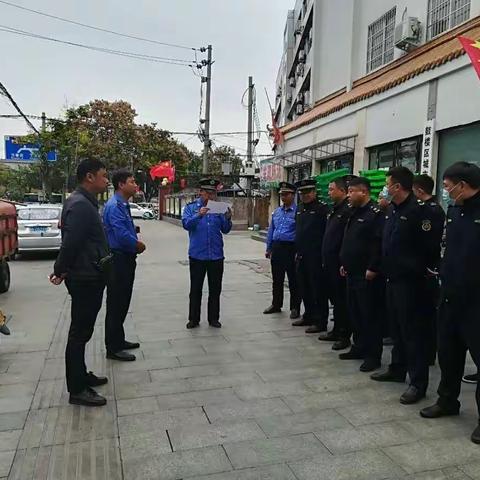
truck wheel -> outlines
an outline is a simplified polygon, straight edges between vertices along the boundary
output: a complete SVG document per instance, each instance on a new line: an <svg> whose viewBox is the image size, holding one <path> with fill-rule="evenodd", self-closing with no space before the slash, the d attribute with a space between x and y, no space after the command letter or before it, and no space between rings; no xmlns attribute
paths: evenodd
<svg viewBox="0 0 480 480"><path fill-rule="evenodd" d="M8 291L10 286L10 271L8 263L4 260L3 259L0 263L0 293L4 293Z"/></svg>

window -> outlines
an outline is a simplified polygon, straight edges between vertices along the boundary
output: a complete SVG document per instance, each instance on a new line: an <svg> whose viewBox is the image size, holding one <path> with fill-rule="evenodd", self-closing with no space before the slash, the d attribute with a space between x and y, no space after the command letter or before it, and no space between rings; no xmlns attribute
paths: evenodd
<svg viewBox="0 0 480 480"><path fill-rule="evenodd" d="M427 40L429 40L469 19L470 15L470 8L471 0L429 0L428 9L427 34Z"/></svg>
<svg viewBox="0 0 480 480"><path fill-rule="evenodd" d="M369 151L369 169L375 170L378 169L388 169L394 166L405 166L415 173L420 172L420 159L422 148L423 137L419 136L412 139L398 141L370 148Z"/></svg>
<svg viewBox="0 0 480 480"><path fill-rule="evenodd" d="M46 208L32 209L24 208L26 209L19 209L18 216L19 220L55 220L59 219L60 215L60 209L50 209Z"/></svg>
<svg viewBox="0 0 480 480"><path fill-rule="evenodd" d="M396 6L368 27L367 65L366 69L367 73L378 68L394 59L394 36L396 13Z"/></svg>

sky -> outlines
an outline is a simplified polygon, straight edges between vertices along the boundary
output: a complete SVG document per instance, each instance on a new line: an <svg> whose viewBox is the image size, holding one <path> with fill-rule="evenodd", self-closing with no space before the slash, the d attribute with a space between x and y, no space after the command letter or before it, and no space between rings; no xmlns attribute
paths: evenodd
<svg viewBox="0 0 480 480"><path fill-rule="evenodd" d="M254 77L261 128L271 121L264 88L268 89L272 102L275 96L275 82L282 52L284 28L288 9L293 8L296 0L94 0L7 0L11 3L94 26L168 43L197 47L213 44L213 67L211 132L246 131L247 113L240 100L247 87L249 74ZM48 117L60 117L66 106L82 105L94 99L123 100L130 102L138 113L137 121L141 123L156 122L160 128L180 132L196 132L198 125L200 102L200 80L188 67L147 62L12 34L0 31L0 50L1 56L0 79L26 114L39 115L44 111ZM194 50L178 49L129 39L54 20L0 3L0 25L72 42L162 57L193 60ZM3 135L20 135L28 131L24 120L0 119L1 159L4 153ZM217 145L229 144L237 148L238 153L245 154L247 141L245 136L214 137ZM193 150L200 151L202 147L196 135L182 135L177 138ZM272 153L265 134L256 150L259 155ZM0 95L0 114L16 113L6 99Z"/></svg>

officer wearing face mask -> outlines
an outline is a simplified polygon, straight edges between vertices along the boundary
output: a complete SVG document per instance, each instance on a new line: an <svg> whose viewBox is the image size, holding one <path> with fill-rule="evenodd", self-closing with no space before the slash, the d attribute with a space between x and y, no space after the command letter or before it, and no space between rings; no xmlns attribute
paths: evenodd
<svg viewBox="0 0 480 480"><path fill-rule="evenodd" d="M445 222L445 212L433 194L434 188L434 182L433 178L425 174L414 176L413 191L415 196L419 204L429 211L432 223L429 233L433 237L432 242L441 243L443 238ZM424 315L430 322L431 330L428 341L428 357L429 365L435 365L437 350L437 329L436 327L438 314L437 310L439 299L439 286L438 275L429 275L427 279L425 298L426 299ZM432 259L430 263L438 268L440 261L440 249L432 251L437 257Z"/></svg>
<svg viewBox="0 0 480 480"><path fill-rule="evenodd" d="M435 274L436 263L433 259L438 258L440 245L431 234L432 220L429 211L418 203L412 192L414 174L405 167L392 167L387 174L387 185L391 203L387 212L383 238L382 268L387 280L386 298L392 336L394 341L390 366L386 372L373 374L371 378L377 381L404 383L408 372L410 385L400 398L402 405L415 403L425 396L428 384L429 369L427 348L430 328L422 313L425 308L425 292L427 276Z"/></svg>
<svg viewBox="0 0 480 480"><path fill-rule="evenodd" d="M439 398L433 406L423 409L420 413L423 418L436 418L449 415L458 415L460 406L458 399L460 393L462 376L464 371L466 354L468 350L478 370L480 368L480 324L478 320L480 312L480 196L480 169L476 165L465 162L458 162L447 169L443 176L445 193L453 205L447 210L446 247L441 270L441 301L439 315L439 361L441 372L441 380L438 389ZM472 442L480 445L480 424L471 435ZM477 383L476 398L478 413L480 418L480 384Z"/></svg>

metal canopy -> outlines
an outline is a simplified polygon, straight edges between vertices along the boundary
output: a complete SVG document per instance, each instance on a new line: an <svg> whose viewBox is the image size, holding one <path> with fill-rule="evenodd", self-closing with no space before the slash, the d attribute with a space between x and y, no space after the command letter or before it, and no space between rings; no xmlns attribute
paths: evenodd
<svg viewBox="0 0 480 480"><path fill-rule="evenodd" d="M271 163L280 165L285 168L304 163L312 162L313 160L320 161L324 159L346 154L354 152L355 146L355 141L356 137L347 137L339 139L331 140L301 149L276 156L271 159Z"/></svg>

